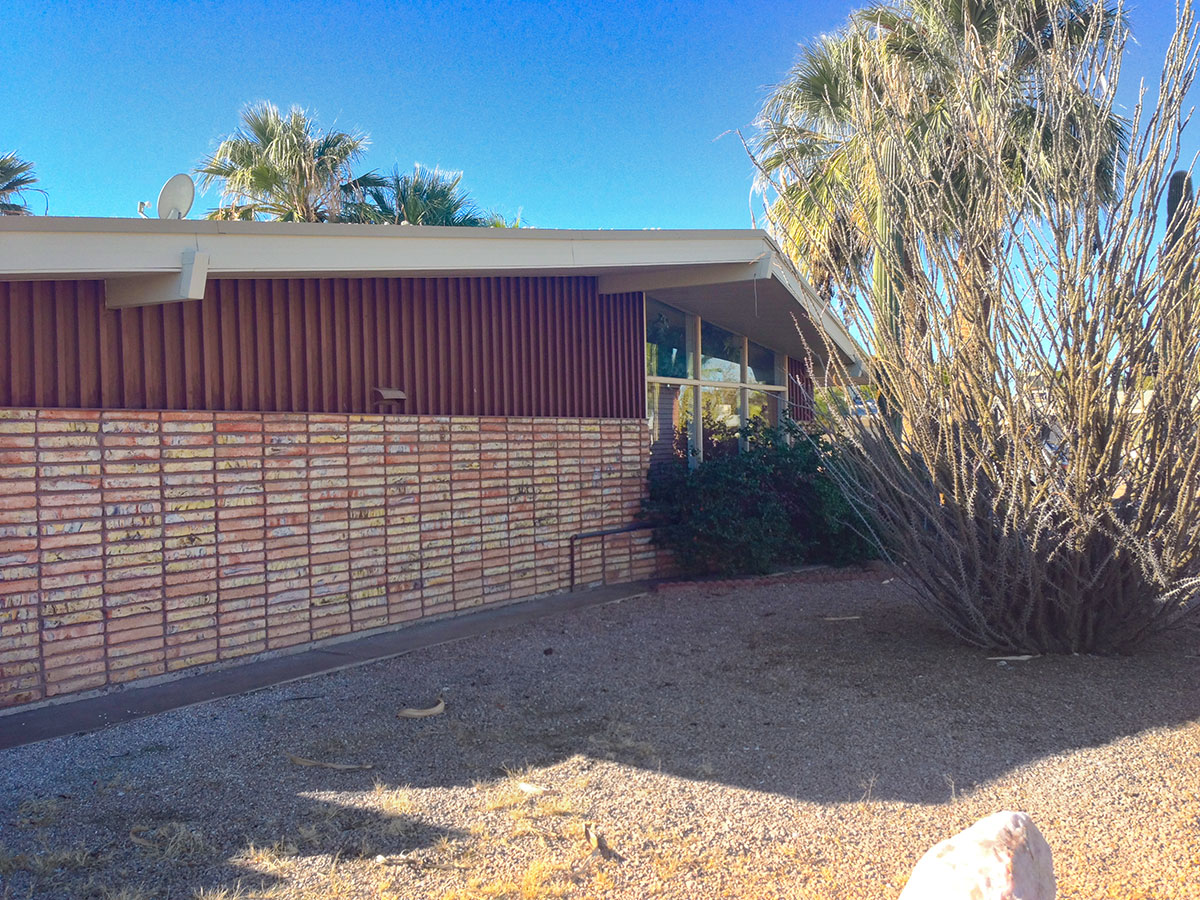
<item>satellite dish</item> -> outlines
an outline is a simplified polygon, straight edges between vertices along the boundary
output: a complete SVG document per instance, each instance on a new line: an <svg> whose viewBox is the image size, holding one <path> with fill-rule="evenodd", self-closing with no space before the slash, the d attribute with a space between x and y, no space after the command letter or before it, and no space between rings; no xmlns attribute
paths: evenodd
<svg viewBox="0 0 1200 900"><path fill-rule="evenodd" d="M188 214L194 199L195 189L192 179L187 174L181 173L173 176L165 183L159 194L156 207L158 218L163 219L182 219Z"/></svg>

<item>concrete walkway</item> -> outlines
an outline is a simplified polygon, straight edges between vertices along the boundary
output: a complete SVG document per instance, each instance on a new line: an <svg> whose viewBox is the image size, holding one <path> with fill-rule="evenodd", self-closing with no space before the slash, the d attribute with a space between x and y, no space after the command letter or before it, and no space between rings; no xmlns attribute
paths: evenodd
<svg viewBox="0 0 1200 900"><path fill-rule="evenodd" d="M397 656L419 649L468 638L509 626L526 623L547 615L614 602L642 594L652 587L654 582L633 582L553 595L459 616L408 625L395 630L331 642L306 650L192 675L181 673L180 677L141 687L132 686L77 700L0 713L0 750L71 734L89 732L180 707L192 705Z"/></svg>

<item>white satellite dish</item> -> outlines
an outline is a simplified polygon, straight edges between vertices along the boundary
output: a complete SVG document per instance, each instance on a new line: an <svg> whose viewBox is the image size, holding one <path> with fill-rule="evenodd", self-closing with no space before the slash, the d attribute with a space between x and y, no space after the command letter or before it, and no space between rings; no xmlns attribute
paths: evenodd
<svg viewBox="0 0 1200 900"><path fill-rule="evenodd" d="M182 219L188 214L194 199L195 189L192 179L187 174L181 173L173 176L166 182L160 191L157 202L157 214L160 219Z"/></svg>

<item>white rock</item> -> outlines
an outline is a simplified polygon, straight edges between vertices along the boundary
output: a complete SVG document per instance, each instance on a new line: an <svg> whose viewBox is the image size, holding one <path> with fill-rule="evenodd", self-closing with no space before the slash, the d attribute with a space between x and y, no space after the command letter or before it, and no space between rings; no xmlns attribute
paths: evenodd
<svg viewBox="0 0 1200 900"><path fill-rule="evenodd" d="M1055 900L1056 888L1051 849L1029 815L1023 812L1004 811L988 816L956 835L932 847L918 862L899 900Z"/></svg>

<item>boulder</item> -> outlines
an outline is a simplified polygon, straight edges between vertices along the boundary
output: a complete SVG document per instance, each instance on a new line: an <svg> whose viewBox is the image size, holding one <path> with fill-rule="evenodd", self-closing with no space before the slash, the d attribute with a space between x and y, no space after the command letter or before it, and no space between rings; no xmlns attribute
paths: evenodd
<svg viewBox="0 0 1200 900"><path fill-rule="evenodd" d="M1023 812L1004 811L985 817L956 835L933 846L918 862L900 896L900 900L1055 900L1056 888L1051 848L1029 815Z"/></svg>

